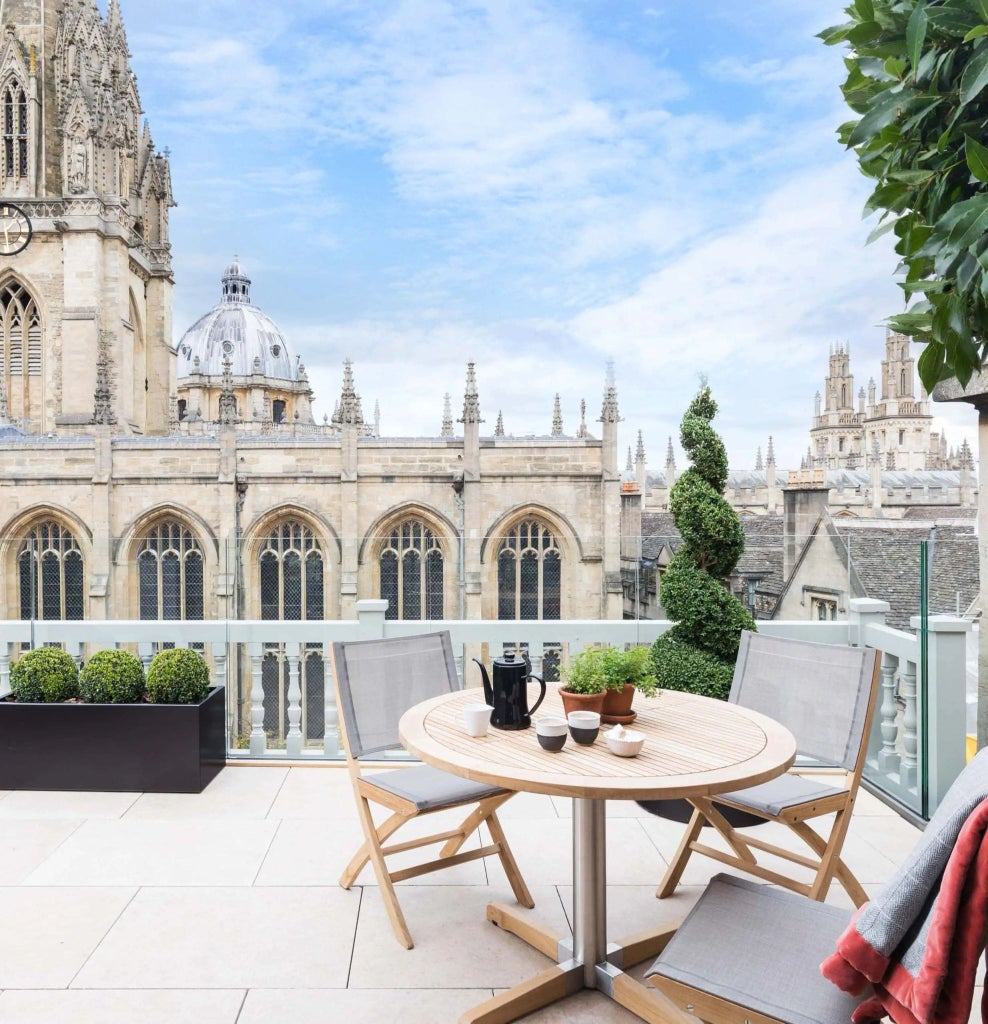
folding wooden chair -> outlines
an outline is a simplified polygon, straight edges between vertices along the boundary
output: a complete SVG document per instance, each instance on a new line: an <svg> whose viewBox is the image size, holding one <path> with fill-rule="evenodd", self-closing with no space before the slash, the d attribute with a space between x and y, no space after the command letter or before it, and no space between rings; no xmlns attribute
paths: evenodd
<svg viewBox="0 0 988 1024"><path fill-rule="evenodd" d="M843 771L844 778L839 786L798 774L802 767L762 785L712 798L691 797L694 814L656 894L659 899L672 895L694 851L822 902L835 877L858 907L868 900L863 888L840 857L861 778L877 690L880 652L871 649L819 644L744 632L742 638L729 700L772 717L787 727L795 736L799 754ZM785 824L807 845L810 857L740 832L726 820L719 806L738 808L765 820ZM767 853L815 871L811 883L799 882L758 862L755 851ZM704 824L714 827L730 848L725 852L700 841ZM826 837L808 825L807 820L832 814L836 817Z"/></svg>
<svg viewBox="0 0 988 1024"><path fill-rule="evenodd" d="M412 637L332 644L332 659L341 734L365 840L340 877L340 885L348 890L369 861L372 865L396 937L408 949L414 945L396 896L394 883L497 853L518 902L529 908L535 905L511 852L495 812L514 793L471 781L423 764L365 775L359 757L399 748L398 722L405 710L425 700L460 689L448 631ZM383 845L400 827L418 816L476 804L455 829L396 844ZM442 843L437 860L390 872L385 860L389 855ZM463 844L482 824L487 824L493 843L475 850L460 852ZM379 804L393 812L379 826L374 823L370 805Z"/></svg>

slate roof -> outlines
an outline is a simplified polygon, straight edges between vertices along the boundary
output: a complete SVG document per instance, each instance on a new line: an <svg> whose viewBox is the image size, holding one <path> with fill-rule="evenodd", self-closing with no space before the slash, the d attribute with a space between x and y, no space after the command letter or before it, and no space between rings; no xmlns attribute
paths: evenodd
<svg viewBox="0 0 988 1024"><path fill-rule="evenodd" d="M936 522L946 520L977 520L978 510L975 506L939 505L910 505L904 513L904 520L923 520L929 522Z"/></svg>

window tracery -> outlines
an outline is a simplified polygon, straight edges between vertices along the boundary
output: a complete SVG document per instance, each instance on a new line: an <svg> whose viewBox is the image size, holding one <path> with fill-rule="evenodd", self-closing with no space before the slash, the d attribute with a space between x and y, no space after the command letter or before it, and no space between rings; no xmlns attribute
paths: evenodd
<svg viewBox="0 0 988 1024"><path fill-rule="evenodd" d="M27 533L18 551L17 558L19 579L20 619L65 620L82 620L84 616L84 567L82 553L73 534L53 519L38 524Z"/></svg>
<svg viewBox="0 0 988 1024"><path fill-rule="evenodd" d="M536 519L530 518L517 523L502 539L498 552L498 619L559 619L561 615L561 555L556 538L548 526Z"/></svg>
<svg viewBox="0 0 988 1024"><path fill-rule="evenodd" d="M142 540L137 558L139 586L140 619L145 620L202 620L204 616L204 564L201 546L189 529L176 520L169 519L158 523Z"/></svg>
<svg viewBox="0 0 988 1024"><path fill-rule="evenodd" d="M2 105L3 131L3 163L2 170L4 183L8 190L26 181L29 173L29 105L24 87L17 79L10 79L0 90L0 105Z"/></svg>
<svg viewBox="0 0 988 1024"><path fill-rule="evenodd" d="M441 545L431 530L420 520L412 518L397 524L383 539L379 556L381 598L388 601L386 619L417 620L436 620L444 618L444 560Z"/></svg>
<svg viewBox="0 0 988 1024"><path fill-rule="evenodd" d="M32 295L18 282L12 281L0 288L0 379L7 389L10 417L28 419L34 414L40 414L40 381L43 369L43 336L40 312ZM33 385L30 378L36 379Z"/></svg>

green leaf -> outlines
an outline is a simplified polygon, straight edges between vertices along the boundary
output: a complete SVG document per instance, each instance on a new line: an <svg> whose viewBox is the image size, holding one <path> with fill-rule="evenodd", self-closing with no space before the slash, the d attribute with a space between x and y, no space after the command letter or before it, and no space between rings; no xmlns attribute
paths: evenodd
<svg viewBox="0 0 988 1024"><path fill-rule="evenodd" d="M925 6L919 3L914 9L909 19L906 30L906 43L911 65L914 70L914 77L919 65L927 30L928 18Z"/></svg>
<svg viewBox="0 0 988 1024"><path fill-rule="evenodd" d="M988 25L979 25L969 31L963 40L963 43L967 43L975 39L988 34Z"/></svg>
<svg viewBox="0 0 988 1024"><path fill-rule="evenodd" d="M946 35L962 38L973 28L977 26L977 17L972 13L942 6L929 8L928 13L929 24L936 30Z"/></svg>
<svg viewBox="0 0 988 1024"><path fill-rule="evenodd" d="M916 98L913 90L894 87L879 94L849 136L847 144L850 149L868 141L884 128L894 123Z"/></svg>
<svg viewBox="0 0 988 1024"><path fill-rule="evenodd" d="M965 154L968 167L974 177L983 182L988 182L988 148L967 134L965 138Z"/></svg>
<svg viewBox="0 0 988 1024"><path fill-rule="evenodd" d="M854 6L856 10L857 14L861 21L867 22L874 21L874 8L872 0L855 0Z"/></svg>
<svg viewBox="0 0 988 1024"><path fill-rule="evenodd" d="M934 386L942 380L949 376L945 366L945 350L942 345L934 342L929 342L925 346L917 362L917 369L924 387L928 392L932 392Z"/></svg>
<svg viewBox="0 0 988 1024"><path fill-rule="evenodd" d="M876 227L869 235L865 244L870 244L887 233L895 227L896 220L887 220Z"/></svg>
<svg viewBox="0 0 988 1024"><path fill-rule="evenodd" d="M966 105L980 93L988 83L988 47L978 52L966 66L961 78L961 104Z"/></svg>
<svg viewBox="0 0 988 1024"><path fill-rule="evenodd" d="M988 0L971 0L974 8L987 23L988 21Z"/></svg>

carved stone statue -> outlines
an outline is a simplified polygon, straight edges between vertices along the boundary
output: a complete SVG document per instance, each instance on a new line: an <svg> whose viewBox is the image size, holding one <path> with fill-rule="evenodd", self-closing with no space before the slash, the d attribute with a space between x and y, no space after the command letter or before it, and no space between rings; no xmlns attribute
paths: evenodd
<svg viewBox="0 0 988 1024"><path fill-rule="evenodd" d="M88 189L88 157L86 145L82 138L77 137L72 140L69 156L69 170L68 179L69 191L73 194L85 193Z"/></svg>

